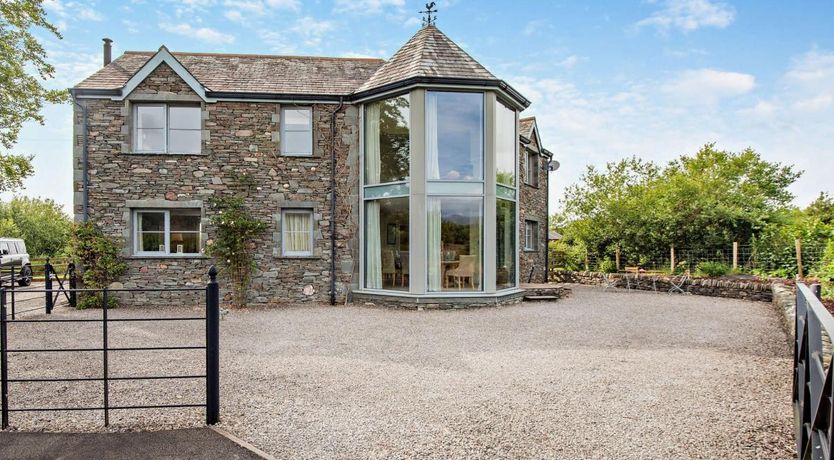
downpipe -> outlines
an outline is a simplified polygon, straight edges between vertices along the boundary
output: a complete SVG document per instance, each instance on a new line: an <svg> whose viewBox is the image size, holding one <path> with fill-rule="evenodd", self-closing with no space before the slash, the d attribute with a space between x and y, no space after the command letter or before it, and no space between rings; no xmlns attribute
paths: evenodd
<svg viewBox="0 0 834 460"><path fill-rule="evenodd" d="M336 305L336 208L337 193L336 188L336 122L338 112L342 109L344 105L342 96L340 97L338 107L331 113L331 155L330 188L331 193L330 208L330 305Z"/></svg>

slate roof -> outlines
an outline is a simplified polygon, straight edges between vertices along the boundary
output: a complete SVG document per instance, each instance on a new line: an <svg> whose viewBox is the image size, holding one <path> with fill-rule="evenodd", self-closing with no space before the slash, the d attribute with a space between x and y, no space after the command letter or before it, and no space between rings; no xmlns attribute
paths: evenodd
<svg viewBox="0 0 834 460"><path fill-rule="evenodd" d="M455 78L491 80L498 79L432 24L421 29L386 62L375 72L373 76L358 88L357 92L367 91L393 83L416 77Z"/></svg>
<svg viewBox="0 0 834 460"><path fill-rule="evenodd" d="M536 119L532 116L530 117L520 118L519 123L520 127L519 128L520 132L519 134L530 140L533 134L533 130L536 124Z"/></svg>
<svg viewBox="0 0 834 460"><path fill-rule="evenodd" d="M506 92L523 107L529 106L529 101L504 82L497 78L434 26L430 25L422 28L387 61L380 59L198 53L171 53L194 78L209 92L231 94L244 93L248 94L316 96L350 96L362 97L389 89L397 84L430 83L437 79L464 84L471 80L473 84L497 87ZM97 90L118 91L157 53L128 51L74 87L74 91Z"/></svg>
<svg viewBox="0 0 834 460"><path fill-rule="evenodd" d="M219 54L203 53L175 53L174 57L209 91L228 92L327 95L347 95L353 93L356 88L365 81L385 62L381 59L286 56ZM128 51L77 85L76 89L119 89L156 53Z"/></svg>

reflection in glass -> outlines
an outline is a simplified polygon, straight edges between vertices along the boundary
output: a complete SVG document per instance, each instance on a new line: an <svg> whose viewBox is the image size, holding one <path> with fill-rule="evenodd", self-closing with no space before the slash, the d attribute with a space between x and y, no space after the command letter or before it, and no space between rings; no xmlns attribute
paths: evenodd
<svg viewBox="0 0 834 460"><path fill-rule="evenodd" d="M499 199L496 202L496 288L500 290L514 287L516 278L515 269L515 250L516 246L515 241L516 230L515 207L515 202Z"/></svg>
<svg viewBox="0 0 834 460"><path fill-rule="evenodd" d="M496 102L496 177L497 183L513 187L516 183L516 165L515 150L517 141L515 112L500 102Z"/></svg>
<svg viewBox="0 0 834 460"><path fill-rule="evenodd" d="M180 254L195 254L200 252L200 240L201 214L199 210L172 210L170 213L170 252Z"/></svg>
<svg viewBox="0 0 834 460"><path fill-rule="evenodd" d="M166 252L165 241L165 212L142 212L137 214L138 222L138 238L139 246L138 250L142 252Z"/></svg>
<svg viewBox="0 0 834 460"><path fill-rule="evenodd" d="M366 253L365 264L365 284L368 289L380 289L409 290L409 201L407 197L398 198L367 201L365 205L365 249Z"/></svg>
<svg viewBox="0 0 834 460"><path fill-rule="evenodd" d="M483 180L483 93L443 92L429 91L426 97L426 176L428 180L451 180L462 181Z"/></svg>
<svg viewBox="0 0 834 460"><path fill-rule="evenodd" d="M427 202L428 285L429 291L482 291L482 227L483 199L479 197L475 198L445 197L430 197Z"/></svg>
<svg viewBox="0 0 834 460"><path fill-rule="evenodd" d="M409 97L405 95L371 103L365 106L365 184L370 185L384 183L404 181L409 178L409 156L410 152L409 125Z"/></svg>

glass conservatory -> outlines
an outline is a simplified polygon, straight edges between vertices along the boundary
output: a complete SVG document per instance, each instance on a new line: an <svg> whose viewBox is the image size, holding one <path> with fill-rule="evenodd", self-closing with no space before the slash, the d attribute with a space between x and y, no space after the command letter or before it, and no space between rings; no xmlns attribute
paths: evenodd
<svg viewBox="0 0 834 460"><path fill-rule="evenodd" d="M497 296L518 291L517 215L518 118L516 109L496 91L425 88L366 102L362 107L361 228L360 288L362 292L410 296Z"/></svg>

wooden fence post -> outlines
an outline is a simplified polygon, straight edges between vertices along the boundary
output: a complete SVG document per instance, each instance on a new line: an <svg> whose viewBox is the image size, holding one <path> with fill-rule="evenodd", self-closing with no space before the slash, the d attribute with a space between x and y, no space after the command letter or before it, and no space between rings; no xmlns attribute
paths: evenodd
<svg viewBox="0 0 834 460"><path fill-rule="evenodd" d="M618 245L615 250L615 259L616 269L618 273L620 270L620 249Z"/></svg>
<svg viewBox="0 0 834 460"><path fill-rule="evenodd" d="M797 267L798 271L798 275L799 279L804 278L803 273L802 255L801 248L801 241L798 237L795 242L796 258Z"/></svg>
<svg viewBox="0 0 834 460"><path fill-rule="evenodd" d="M670 250L670 273L674 274L676 265L675 254L675 249L674 245L671 245Z"/></svg>
<svg viewBox="0 0 834 460"><path fill-rule="evenodd" d="M733 260L732 268L735 272L738 268L738 252L739 246L738 242L733 242L733 256L732 254Z"/></svg>

